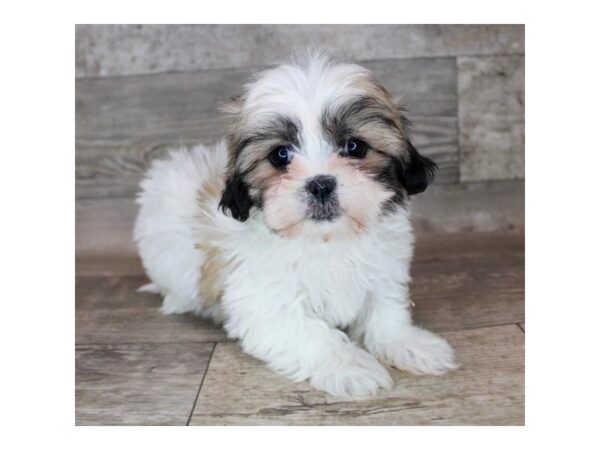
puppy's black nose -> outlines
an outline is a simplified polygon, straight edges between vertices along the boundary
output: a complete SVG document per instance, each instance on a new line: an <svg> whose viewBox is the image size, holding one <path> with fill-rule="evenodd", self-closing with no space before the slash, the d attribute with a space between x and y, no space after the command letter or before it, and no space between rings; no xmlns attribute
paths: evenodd
<svg viewBox="0 0 600 450"><path fill-rule="evenodd" d="M335 177L327 175L318 175L312 179L307 182L306 186L306 190L316 198L322 201L327 200L335 190L337 183Z"/></svg>

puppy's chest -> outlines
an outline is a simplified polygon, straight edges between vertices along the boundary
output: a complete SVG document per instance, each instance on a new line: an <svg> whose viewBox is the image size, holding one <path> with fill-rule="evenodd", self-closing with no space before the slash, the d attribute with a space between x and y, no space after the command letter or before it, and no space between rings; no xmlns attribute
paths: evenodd
<svg viewBox="0 0 600 450"><path fill-rule="evenodd" d="M382 242L376 239L326 245L315 245L279 240L275 243L267 239L239 241L235 248L235 262L227 284L232 287L239 286L238 292L260 292L261 304L273 303L281 306L281 302L294 306L298 306L334 326L343 327L353 322L361 313L369 296L397 278L405 278L406 260L398 258L398 249L403 246L391 238Z"/></svg>
<svg viewBox="0 0 600 450"><path fill-rule="evenodd" d="M365 302L379 275L376 267L366 263L355 254L337 248L337 251L319 252L303 257L290 272L298 300L302 302L307 310L334 326L345 326L354 321L361 312Z"/></svg>
<svg viewBox="0 0 600 450"><path fill-rule="evenodd" d="M295 285L299 300L303 302L306 309L331 324L337 326L343 326L353 321L361 309L368 290L368 284L351 276L351 272L345 267L337 271L316 264L311 267L305 267L298 275Z"/></svg>

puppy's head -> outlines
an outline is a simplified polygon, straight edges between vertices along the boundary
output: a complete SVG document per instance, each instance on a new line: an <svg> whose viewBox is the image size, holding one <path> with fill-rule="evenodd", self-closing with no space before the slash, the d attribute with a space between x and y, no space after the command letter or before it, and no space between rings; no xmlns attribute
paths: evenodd
<svg viewBox="0 0 600 450"><path fill-rule="evenodd" d="M433 178L436 167L432 161L420 155L407 137L407 121L386 90L375 81L369 71L357 65L335 63L320 55L313 54L299 61L263 72L247 86L244 94L224 108L234 119L228 136L229 160L226 186L221 202L221 208L237 220L246 221L253 207L262 210L262 219L270 229L287 236L315 236L325 240L336 236L360 234L386 215L394 213L410 195L424 191Z"/></svg>

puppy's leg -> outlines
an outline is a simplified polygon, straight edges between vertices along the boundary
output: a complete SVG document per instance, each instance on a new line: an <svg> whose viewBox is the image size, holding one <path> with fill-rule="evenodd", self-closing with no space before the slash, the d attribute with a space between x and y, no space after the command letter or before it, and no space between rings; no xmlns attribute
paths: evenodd
<svg viewBox="0 0 600 450"><path fill-rule="evenodd" d="M315 317L307 314L302 308L281 300L273 302L260 298L256 302L246 299L233 307L228 304L225 328L231 337L239 338L244 351L266 362L270 368L296 381L308 379L314 387L334 395L373 395L379 387L388 388L392 387L392 381L387 371L373 356L350 341L346 334ZM267 302L269 311L264 310Z"/></svg>
<svg viewBox="0 0 600 450"><path fill-rule="evenodd" d="M201 310L201 306L198 300L188 297L178 296L172 293L167 293L164 297L163 303L160 309L161 313L166 315L192 313L198 314Z"/></svg>
<svg viewBox="0 0 600 450"><path fill-rule="evenodd" d="M407 371L418 374L429 374L440 375L449 370L457 367L454 361L454 352L446 340L428 331L412 325L410 313L407 287L403 285L397 285L368 299L364 312L350 330L350 334L354 339L362 341L367 349L374 355L388 364Z"/></svg>

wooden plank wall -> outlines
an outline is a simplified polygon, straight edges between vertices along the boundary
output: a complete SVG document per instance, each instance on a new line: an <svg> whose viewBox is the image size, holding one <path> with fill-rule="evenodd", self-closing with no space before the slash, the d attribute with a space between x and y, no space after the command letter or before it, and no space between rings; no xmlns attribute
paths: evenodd
<svg viewBox="0 0 600 450"><path fill-rule="evenodd" d="M134 199L141 176L151 160L163 155L171 147L211 141L223 135L227 121L217 112L218 103L236 94L252 73L281 59L303 44L323 47L335 55L367 65L393 95L403 98L414 124L413 141L419 149L438 163L440 170L434 187L415 201L415 225L418 231L523 231L524 127L524 26L245 26L76 26L76 246L78 254L132 254L131 228L136 211Z"/></svg>

